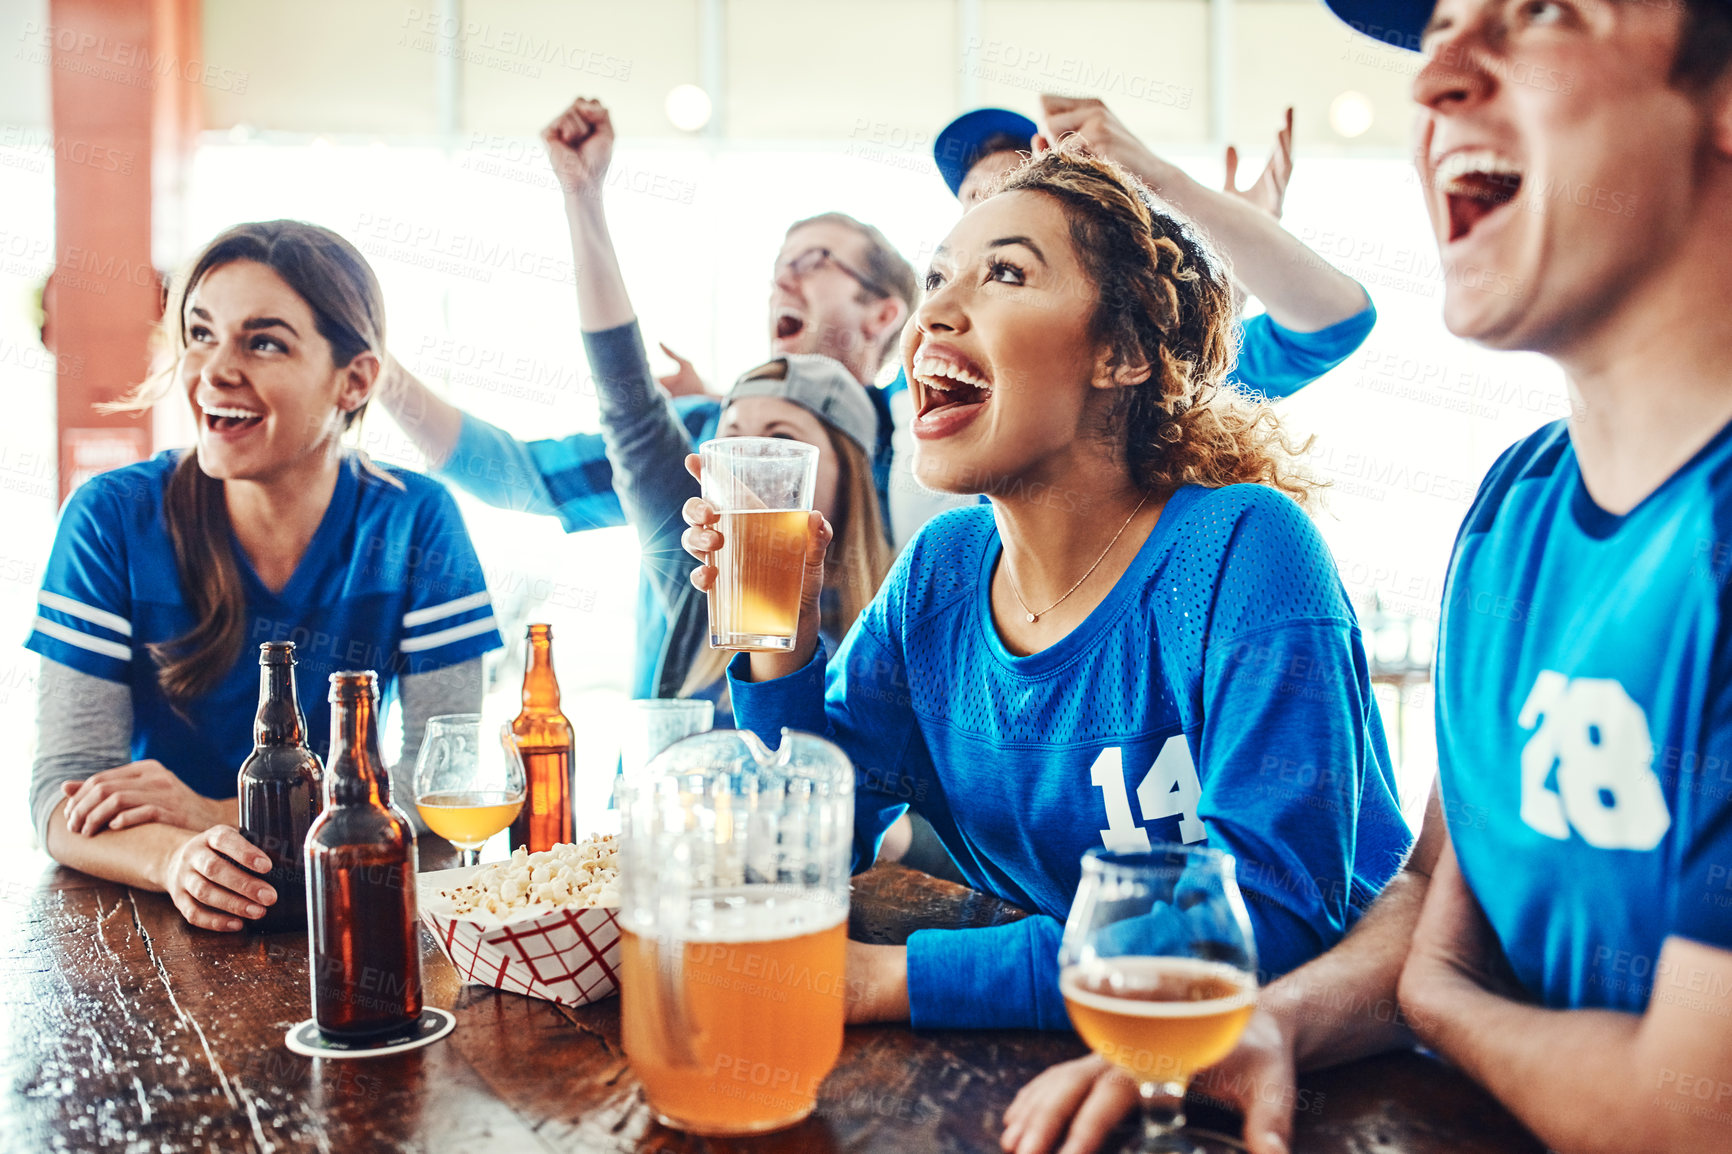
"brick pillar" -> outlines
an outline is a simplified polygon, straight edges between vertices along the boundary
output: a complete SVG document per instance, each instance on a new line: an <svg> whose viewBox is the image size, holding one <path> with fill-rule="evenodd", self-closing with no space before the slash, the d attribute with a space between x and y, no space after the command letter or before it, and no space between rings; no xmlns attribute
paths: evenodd
<svg viewBox="0 0 1732 1154"><path fill-rule="evenodd" d="M55 151L56 265L53 280L53 323L59 360L57 424L61 499L90 474L145 458L151 451L150 422L144 415L99 413L93 405L118 398L143 379L149 366L149 337L158 316L160 291L152 254L153 178L178 189L177 171L197 124L196 52L197 0L51 0L51 101Z"/></svg>

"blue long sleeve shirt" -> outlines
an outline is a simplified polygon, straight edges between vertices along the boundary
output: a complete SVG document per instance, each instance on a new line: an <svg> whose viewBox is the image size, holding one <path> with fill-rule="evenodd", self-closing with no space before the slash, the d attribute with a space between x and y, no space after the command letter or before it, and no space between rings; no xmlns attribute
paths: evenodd
<svg viewBox="0 0 1732 1154"><path fill-rule="evenodd" d="M908 942L908 992L915 1027L1068 1027L1056 966L1063 921L1079 883L1081 854L1090 847L1139 848L1151 841L1205 843L1235 855L1265 979L1286 972L1335 944L1398 868L1412 842L1399 803L1357 624L1326 547L1298 506L1270 488L1240 485L1214 490L1187 486L1172 497L1132 566L1082 625L1049 649L1024 657L1006 651L992 623L989 588L1002 549L990 507L956 509L927 523L832 659L820 652L803 670L772 682L748 684L738 661L730 670L736 721L774 743L782 726L827 735L853 758L857 771L855 868L872 864L884 831L908 807L926 816L969 884L1030 910L1035 916L1000 928L918 931Z"/></svg>

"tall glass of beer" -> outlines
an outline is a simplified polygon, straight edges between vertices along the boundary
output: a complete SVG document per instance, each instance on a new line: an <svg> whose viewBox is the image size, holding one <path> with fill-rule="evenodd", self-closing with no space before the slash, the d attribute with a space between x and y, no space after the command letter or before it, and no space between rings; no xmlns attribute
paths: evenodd
<svg viewBox="0 0 1732 1154"><path fill-rule="evenodd" d="M844 970L854 777L849 759L823 739L786 731L773 752L748 730L701 733L673 745L624 782L621 837L622 1041L657 1118L667 1126L706 1136L739 1136L777 1130L799 1122L815 1109L819 1086L841 1053L846 988Z"/></svg>
<svg viewBox="0 0 1732 1154"><path fill-rule="evenodd" d="M1140 853L1092 850L1083 857L1081 882L1065 928L1060 953L1062 995L1076 1031L1095 1052L1130 1075L1138 1083L1143 1109L1142 1154L1204 1154L1198 1136L1186 1133L1182 1102L1193 1074L1225 1058L1236 1045L1254 1009L1257 995L1256 956L1247 912L1235 880L1233 858L1217 850L1159 843Z"/></svg>
<svg viewBox="0 0 1732 1154"><path fill-rule="evenodd" d="M620 738L619 770L612 796L617 809L621 782L635 776L659 753L683 738L712 729L714 721L714 702L699 698L633 700L626 703Z"/></svg>
<svg viewBox="0 0 1732 1154"><path fill-rule="evenodd" d="M738 437L711 440L701 447L702 496L719 511L722 545L712 557L718 576L709 594L711 646L719 649L786 650L794 646L802 588L808 522L816 483L818 448L782 438Z"/></svg>

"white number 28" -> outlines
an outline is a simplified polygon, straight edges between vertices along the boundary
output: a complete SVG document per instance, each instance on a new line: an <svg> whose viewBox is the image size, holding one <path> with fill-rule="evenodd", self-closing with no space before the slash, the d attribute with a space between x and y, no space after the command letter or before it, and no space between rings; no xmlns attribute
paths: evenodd
<svg viewBox="0 0 1732 1154"><path fill-rule="evenodd" d="M1197 812L1201 791L1196 769L1184 735L1170 736L1138 786L1136 796L1144 821L1180 815L1179 831L1186 844L1205 839L1206 829ZM1123 772L1121 747L1104 748L1091 767L1091 783L1102 790L1108 825L1101 833L1104 846L1109 850L1134 852L1151 848L1148 833L1133 819Z"/></svg>
<svg viewBox="0 0 1732 1154"><path fill-rule="evenodd" d="M1521 820L1549 838L1568 839L1572 827L1589 845L1609 849L1648 850L1656 846L1669 827L1671 820L1659 780L1651 768L1652 741L1645 713L1615 679L1569 678L1553 670L1540 671L1517 720L1524 729L1539 726L1522 750ZM1555 766L1556 789L1548 786Z"/></svg>

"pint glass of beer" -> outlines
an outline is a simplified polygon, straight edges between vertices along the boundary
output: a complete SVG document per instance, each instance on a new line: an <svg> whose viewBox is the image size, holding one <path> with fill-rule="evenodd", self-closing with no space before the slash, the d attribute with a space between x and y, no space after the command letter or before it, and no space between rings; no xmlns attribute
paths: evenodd
<svg viewBox="0 0 1732 1154"><path fill-rule="evenodd" d="M1254 1009L1257 994L1256 959L1248 915L1234 878L1232 857L1217 850L1158 843L1146 851L1120 852L1097 849L1084 855L1082 877L1064 933L1060 954L1060 987L1076 1032L1097 1054L1121 1068L1138 1083L1145 1118L1142 1151L1148 1154L1200 1154L1223 1147L1200 1145L1201 1137L1184 1131L1183 1101L1191 1076L1225 1058L1236 1045Z"/></svg>
<svg viewBox="0 0 1732 1154"><path fill-rule="evenodd" d="M794 646L801 597L808 522L816 483L818 449L812 445L780 438L740 437L715 439L701 446L702 496L718 510L723 545L712 557L718 575L709 595L711 647L720 649L787 650Z"/></svg>
<svg viewBox="0 0 1732 1154"><path fill-rule="evenodd" d="M854 775L849 759L827 740L784 731L779 749L770 752L749 730L701 733L672 745L624 783L622 814L621 1003L623 1047L660 1122L707 1137L756 1134L794 1125L813 1111L820 1085L841 1052L846 989L844 972Z"/></svg>

